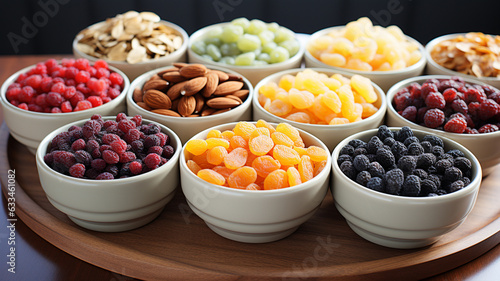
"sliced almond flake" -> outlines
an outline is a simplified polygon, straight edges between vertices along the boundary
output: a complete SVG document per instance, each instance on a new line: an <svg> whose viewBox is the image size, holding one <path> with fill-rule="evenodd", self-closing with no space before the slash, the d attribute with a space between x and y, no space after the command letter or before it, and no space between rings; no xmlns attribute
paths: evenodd
<svg viewBox="0 0 500 281"><path fill-rule="evenodd" d="M111 31L111 36L116 39L120 38L124 31L124 28L123 21L120 20L116 22Z"/></svg>
<svg viewBox="0 0 500 281"><path fill-rule="evenodd" d="M115 40L117 41L109 41L102 44L104 47L109 48L114 46L120 41Z"/></svg>
<svg viewBox="0 0 500 281"><path fill-rule="evenodd" d="M483 73L481 69L478 64L473 64L471 68L472 73L477 77L483 77Z"/></svg>
<svg viewBox="0 0 500 281"><path fill-rule="evenodd" d="M131 45L132 49L135 49L143 47L141 45L141 44L137 38L133 38L131 42Z"/></svg>
<svg viewBox="0 0 500 281"><path fill-rule="evenodd" d="M110 49L107 55L108 59L114 61L125 61L127 58L127 52L125 51L127 47L127 44L123 42L116 45Z"/></svg>
<svg viewBox="0 0 500 281"><path fill-rule="evenodd" d="M183 42L181 37L178 36L173 39L173 44L175 49L180 49L181 47Z"/></svg>
<svg viewBox="0 0 500 281"><path fill-rule="evenodd" d="M133 39L134 37L134 35L126 33L123 33L122 36L119 36L121 37L116 40L120 41L129 41Z"/></svg>
<svg viewBox="0 0 500 281"><path fill-rule="evenodd" d="M76 48L82 52L86 54L93 55L94 53L94 48L86 44L77 43Z"/></svg>
<svg viewBox="0 0 500 281"><path fill-rule="evenodd" d="M471 44L464 42L460 42L455 45L457 49L465 53L469 52L471 48L472 44Z"/></svg>
<svg viewBox="0 0 500 281"><path fill-rule="evenodd" d="M500 62L498 61L496 61L492 63L492 67L495 69L500 71Z"/></svg>
<svg viewBox="0 0 500 281"><path fill-rule="evenodd" d="M150 51L156 54L165 55L166 53L165 51L160 49L155 45L151 43L147 43L146 46Z"/></svg>
<svg viewBox="0 0 500 281"><path fill-rule="evenodd" d="M128 63L134 64L142 61L146 59L146 48L142 47L138 47L140 48L133 48L128 54L126 59Z"/></svg>
<svg viewBox="0 0 500 281"><path fill-rule="evenodd" d="M123 14L122 15L124 19L127 19L137 17L139 16L139 13L136 11L132 11L134 10L130 11L129 11Z"/></svg>
<svg viewBox="0 0 500 281"><path fill-rule="evenodd" d="M152 12L142 12L138 14L143 18L141 19L153 22L158 22L160 21L160 17L156 14Z"/></svg>

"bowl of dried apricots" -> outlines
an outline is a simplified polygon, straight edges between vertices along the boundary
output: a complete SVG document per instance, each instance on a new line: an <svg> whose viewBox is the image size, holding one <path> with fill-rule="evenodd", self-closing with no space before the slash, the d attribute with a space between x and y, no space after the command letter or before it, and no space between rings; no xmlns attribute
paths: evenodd
<svg viewBox="0 0 500 281"><path fill-rule="evenodd" d="M331 156L325 144L313 135L286 123L275 124L260 120L256 122L243 121L216 126L203 131L193 137L184 145L180 161L181 188L191 209L204 220L208 227L221 236L232 240L249 243L262 243L275 241L290 235L313 215L323 200L327 192L331 166Z"/></svg>
<svg viewBox="0 0 500 281"><path fill-rule="evenodd" d="M422 74L426 65L425 49L419 42L403 33L400 28L394 25L388 27L374 26L370 19L364 17L343 26L330 27L316 32L312 34L306 46L305 59L306 67L323 67L355 74L362 75L370 79L386 91L393 85L401 80Z"/></svg>
<svg viewBox="0 0 500 281"><path fill-rule="evenodd" d="M383 123L387 105L386 97L384 91L369 79L360 75L341 74L331 69L319 68L308 68L304 69L293 69L276 73L260 81L255 87L253 101L253 108L254 120L263 119L278 123L285 122L313 134L325 143L331 152L339 142L353 133L378 127Z"/></svg>

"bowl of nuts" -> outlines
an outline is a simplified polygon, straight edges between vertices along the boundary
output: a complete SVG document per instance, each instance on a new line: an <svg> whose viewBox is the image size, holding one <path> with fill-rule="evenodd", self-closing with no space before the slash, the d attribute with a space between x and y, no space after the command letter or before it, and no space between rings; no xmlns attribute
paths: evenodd
<svg viewBox="0 0 500 281"><path fill-rule="evenodd" d="M105 60L111 65L123 71L131 81L145 72L176 62L186 62L186 52L189 38L186 32L179 26L173 23L161 20L159 16L151 12L142 12L130 11L90 26L79 32L73 42L73 54L78 58L85 58L91 61L99 59Z"/></svg>
<svg viewBox="0 0 500 281"><path fill-rule="evenodd" d="M274 122L287 122L298 128L310 132L323 141L331 152L339 142L353 133L378 127L384 120L387 104L385 92L369 79L360 75L341 74L331 69L321 68L307 68L305 69L293 69L279 72L271 75L260 81L255 88L255 92L252 100L254 120L262 119Z"/></svg>
<svg viewBox="0 0 500 281"><path fill-rule="evenodd" d="M306 67L312 67L329 68L354 74L362 75L370 79L386 91L394 84L404 79L420 75L423 73L426 64L425 49L418 41L404 34L399 27L393 25L386 28L379 26L374 26L368 18L363 17L344 26L332 27L318 31L311 35L306 47L305 62Z"/></svg>
<svg viewBox="0 0 500 281"><path fill-rule="evenodd" d="M167 126L176 132L183 143L200 131L219 124L244 120L251 120L251 103L253 92L253 88L250 82L244 77L233 71L219 67L196 64L174 63L174 65L153 70L142 75L134 80L127 95L128 114L132 116L138 114Z"/></svg>
<svg viewBox="0 0 500 281"><path fill-rule="evenodd" d="M184 146L180 161L181 186L187 202L196 215L204 220L208 227L221 236L232 240L249 243L263 243L275 241L289 236L311 217L320 206L327 192L331 166L331 157L327 147L317 138L311 134L285 123L275 124L260 120L256 122L241 122L218 125L203 131L191 138Z"/></svg>
<svg viewBox="0 0 500 281"><path fill-rule="evenodd" d="M62 126L47 135L42 141L36 153L36 162L41 185L50 203L66 215L79 226L96 231L109 232L125 231L143 226L153 220L160 214L164 207L173 197L179 182L178 160L182 145L175 133L167 127L148 120L143 120L141 116L127 117L123 112L115 116L102 117L98 115Z"/></svg>
<svg viewBox="0 0 500 281"><path fill-rule="evenodd" d="M296 37L294 32L276 23L266 23L257 19L249 20L245 18L237 18L230 22L216 24L205 27L197 31L190 36L190 42L188 48L188 58L190 63L200 63L208 65L214 65L227 68L242 74L254 85L270 74L287 69L300 67L305 48Z"/></svg>
<svg viewBox="0 0 500 281"><path fill-rule="evenodd" d="M482 179L481 166L475 156L465 147L450 139L407 127L388 127L384 125L378 128L358 133L343 140L334 150L332 156L332 167L331 188L336 207L353 231L368 241L387 247L406 249L423 247L434 243L442 236L456 228L465 220L475 204Z"/></svg>
<svg viewBox="0 0 500 281"><path fill-rule="evenodd" d="M130 83L126 75L115 67L108 66L106 62L99 60L92 64L86 59L63 59L59 61L51 59L22 69L10 76L3 84L0 91L0 98L5 122L9 129L9 133L18 141L24 145L34 154L40 142L48 133L65 124L86 118L94 114L107 115L117 114L125 110L125 96Z"/></svg>
<svg viewBox="0 0 500 281"><path fill-rule="evenodd" d="M498 88L500 87L500 36L488 35L478 32L471 32L469 33L451 34L438 37L430 41L426 46L427 65L426 72L433 75L443 75L460 76L465 78L474 79Z"/></svg>
<svg viewBox="0 0 500 281"><path fill-rule="evenodd" d="M476 80L454 76L430 75L411 78L402 81L393 86L388 92L387 125L392 126L406 126L440 136L449 138L461 144L471 151L478 159L481 164L484 176L488 175L500 161L500 151L494 149L500 139L500 134L498 121L500 116L500 90Z"/></svg>

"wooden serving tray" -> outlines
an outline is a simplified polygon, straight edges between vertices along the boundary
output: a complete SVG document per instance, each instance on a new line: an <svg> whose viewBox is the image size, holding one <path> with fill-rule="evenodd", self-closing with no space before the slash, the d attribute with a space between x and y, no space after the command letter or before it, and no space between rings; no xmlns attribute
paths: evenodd
<svg viewBox="0 0 500 281"><path fill-rule="evenodd" d="M424 278L444 272L472 260L500 243L500 167L484 179L476 204L466 221L456 229L442 237L437 243L427 247L411 250L401 250L382 247L362 239L352 231L335 208L331 194L327 195L317 213L293 234L279 241L263 244L248 244L231 241L214 233L190 210L180 189L158 218L142 228L120 233L100 233L84 229L76 225L49 203L38 179L34 156L22 145L11 137L4 123L0 129L0 172L3 193L7 193L7 174L9 169L16 169L16 215L37 234L60 249L86 262L123 275L146 280L184 279L195 280L249 280L262 279L299 280L310 277L319 280L366 280L403 278L407 280Z"/></svg>

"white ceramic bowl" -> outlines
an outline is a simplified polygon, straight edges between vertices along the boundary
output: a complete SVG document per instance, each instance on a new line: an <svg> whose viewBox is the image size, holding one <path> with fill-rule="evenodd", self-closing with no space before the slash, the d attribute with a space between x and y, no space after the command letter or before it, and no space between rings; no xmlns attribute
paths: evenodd
<svg viewBox="0 0 500 281"><path fill-rule="evenodd" d="M336 125L322 125L302 123L288 120L270 113L261 106L258 100L259 90L262 86L270 82L279 83L280 78L286 74L295 75L305 69L291 69L276 73L271 75L260 81L256 86L254 90L254 94L252 103L253 109L253 116L254 120L263 119L267 121L279 123L286 122L297 128L307 131L317 137L326 144L331 152L340 141L354 133L370 129L376 128L383 123L387 106L386 96L383 90L376 84L371 82L377 94L378 98L374 105L380 109L375 114L361 121L348 124ZM350 77L353 75L346 73L330 69L322 68L309 68L320 73L324 73L330 76L336 73L339 73L346 77Z"/></svg>
<svg viewBox="0 0 500 281"><path fill-rule="evenodd" d="M455 38L461 35L465 35L465 33L459 33L455 34L451 34L438 37L430 41L425 47L425 54L427 61L426 73L432 75L441 75L458 76L463 77L469 79L473 79L490 85L497 88L500 88L500 78L492 77L478 77L461 73L444 67L440 65L433 60L431 56L431 52L434 47L439 43L445 40L450 40Z"/></svg>
<svg viewBox="0 0 500 281"><path fill-rule="evenodd" d="M125 73L131 81L142 74L151 70L168 65L170 65L174 62L186 62L186 53L189 37L185 30L176 24L162 20L161 23L175 30L182 38L183 42L180 48L170 54L157 59L153 59L148 61L132 64L125 62L105 60L108 64L119 69ZM76 46L81 37L77 35L72 44L73 53L76 58L85 58L92 62L94 62L99 59L84 53L77 49ZM101 25L105 22L99 22L91 26Z"/></svg>
<svg viewBox="0 0 500 281"><path fill-rule="evenodd" d="M108 180L95 180L74 178L57 172L48 166L43 160L52 139L59 133L65 131L73 125L82 126L89 118L62 126L46 136L42 141L36 153L36 162L41 185L52 205L65 214L75 223L80 226L92 230L106 232L116 232L129 230L145 225L154 219L160 214L164 207L173 197L179 182L179 172L178 161L182 146L180 140L172 130L160 124L161 130L170 137L170 145L175 149L175 153L169 161L160 167L152 171L128 178ZM103 117L104 120L109 120L117 117ZM143 120L144 125L152 122L148 120Z"/></svg>
<svg viewBox="0 0 500 281"><path fill-rule="evenodd" d="M451 139L461 144L471 151L477 158L481 164L483 176L490 174L494 169L496 165L500 163L500 150L495 148L497 147L500 140L500 131L483 134L459 134L447 132L440 130L428 128L417 124L406 119L399 115L393 106L392 101L396 93L401 89L406 87L415 82L421 84L427 80L432 78L441 79L449 79L451 76L435 75L428 75L407 79L400 82L395 85L388 91L387 96L388 103L387 110L387 125L398 127L407 126L413 129L424 131L430 134L433 134ZM464 78L464 82L481 84L485 85L485 84L472 79Z"/></svg>
<svg viewBox="0 0 500 281"><path fill-rule="evenodd" d="M242 190L211 184L201 179L189 170L186 164L188 154L184 148L180 160L181 186L187 201L192 210L216 233L226 238L237 241L251 243L264 243L281 239L293 233L299 226L310 218L321 204L327 192L331 165L331 157L328 157L328 162L323 171L311 180L296 186L273 190ZM327 149L325 145L313 135L299 129L300 134L306 146L315 145ZM233 129L236 123L230 123L211 128L223 131ZM210 129L208 129L194 136L193 139L205 139Z"/></svg>
<svg viewBox="0 0 500 281"><path fill-rule="evenodd" d="M133 92L135 88L142 88L145 82L159 71L170 68L171 66L160 68L148 72L135 79L131 84L126 100L127 104L127 111L128 115L133 116L137 114L141 115L145 118L158 122L172 129L179 137L183 143L184 143L197 133L210 127L229 122L244 121L250 121L252 117L251 104L252 102L253 88L250 82L243 76L244 88L249 90L249 94L246 100L240 105L227 112L215 115L199 117L177 117L167 116L151 112L140 107L133 99ZM220 70L229 73L237 74L236 72L223 68L215 66L207 66L208 68Z"/></svg>
<svg viewBox="0 0 500 281"><path fill-rule="evenodd" d="M405 36L408 41L418 44L422 57L418 62L406 68L400 70L386 71L360 71L344 68L331 66L322 62L316 58L306 49L304 56L305 58L305 67L316 67L333 69L337 72L345 72L353 74L358 74L369 78L381 88L386 91L394 84L404 79L420 75L423 73L426 64L425 49L419 42L409 36ZM338 27L332 27L317 31L311 35L309 42L311 42L322 36L329 34L333 30L343 28L343 25Z"/></svg>
<svg viewBox="0 0 500 281"><path fill-rule="evenodd" d="M36 65L32 65L17 72L12 75L5 81L0 90L0 98L2 106L4 119L9 129L9 133L18 141L24 145L34 154L41 140L48 134L57 128L65 124L90 117L94 114L98 114L102 116L113 115L124 112L126 108L125 103L125 96L128 91L130 83L126 75L116 68L109 66L109 69L120 74L124 79L124 86L122 91L119 96L107 103L97 107L82 111L63 113L42 113L24 110L12 105L5 97L8 86L14 82L19 75L26 72Z"/></svg>
<svg viewBox="0 0 500 281"><path fill-rule="evenodd" d="M299 51L293 56L284 62L265 65L263 66L242 66L230 65L209 60L206 59L192 51L191 47L194 42L202 40L206 38L209 31L229 24L231 23L219 23L202 28L191 35L189 39L188 54L188 59L190 63L198 63L223 67L237 72L245 76L254 86L263 78L273 73L292 68L298 68L301 66L302 60L304 54L305 48L301 41L296 37L300 45Z"/></svg>
<svg viewBox="0 0 500 281"><path fill-rule="evenodd" d="M342 141L334 150L332 156L332 169L331 188L336 207L345 219L353 231L362 237L372 242L386 247L407 249L426 246L435 242L443 235L459 226L466 218L474 206L479 190L482 177L479 163L476 157L463 146L447 138L442 138L445 145L445 151L452 149L460 149L472 163L472 169L471 184L456 192L436 197L406 197L388 194L369 189L351 180L340 170L337 160L341 149L353 139L360 139L368 142L372 136L377 135L377 128L355 134ZM421 139L429 133L413 130L415 136ZM399 130L399 127L390 127L391 130Z"/></svg>

